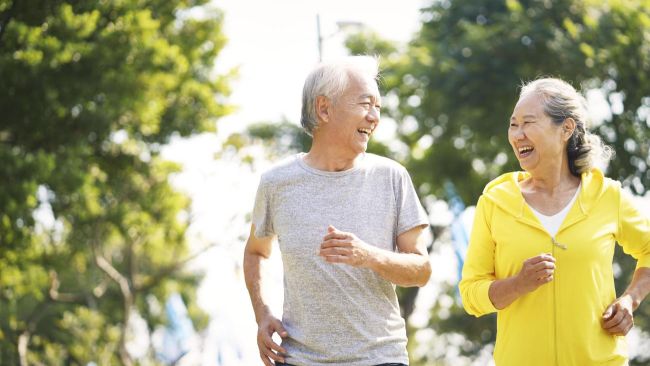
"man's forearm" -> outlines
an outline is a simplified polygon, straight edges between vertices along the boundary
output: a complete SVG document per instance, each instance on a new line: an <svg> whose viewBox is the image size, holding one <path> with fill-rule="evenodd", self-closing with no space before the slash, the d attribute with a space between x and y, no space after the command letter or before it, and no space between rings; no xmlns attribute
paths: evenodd
<svg viewBox="0 0 650 366"><path fill-rule="evenodd" d="M366 267L374 271L383 278L397 285L404 287L424 286L429 280L431 273L431 267L428 257L420 254L410 253L397 253L377 248L371 253L369 261Z"/></svg>
<svg viewBox="0 0 650 366"><path fill-rule="evenodd" d="M258 254L245 253L243 262L245 282L250 296L253 309L255 314L256 320L257 323L265 316L270 313L269 307L264 300L263 291L263 283L261 273L262 264L265 258Z"/></svg>

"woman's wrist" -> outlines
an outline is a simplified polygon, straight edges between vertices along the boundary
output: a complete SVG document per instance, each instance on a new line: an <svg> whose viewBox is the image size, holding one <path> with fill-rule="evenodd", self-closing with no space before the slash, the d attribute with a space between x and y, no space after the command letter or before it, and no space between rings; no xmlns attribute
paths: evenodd
<svg viewBox="0 0 650 366"><path fill-rule="evenodd" d="M626 297L629 298L630 303L632 307L633 312L634 311L639 307L642 300L638 294L633 290L626 290L626 292L620 297L622 298Z"/></svg>

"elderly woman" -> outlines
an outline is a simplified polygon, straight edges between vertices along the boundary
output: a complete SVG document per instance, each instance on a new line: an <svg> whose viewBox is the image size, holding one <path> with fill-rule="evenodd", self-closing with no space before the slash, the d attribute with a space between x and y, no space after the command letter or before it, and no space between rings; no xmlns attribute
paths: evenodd
<svg viewBox="0 0 650 366"><path fill-rule="evenodd" d="M508 139L523 171L504 174L488 184L479 200L460 287L464 308L476 317L497 311L497 336L494 357L497 366L532 365L627 365L626 335L633 326L633 313L650 290L650 220L638 211L616 181L604 177L597 165L611 155L599 138L587 131L586 100L571 86L562 80L546 78L534 81L524 86L509 122ZM617 241L625 252L637 260L637 266L631 283L621 297L616 298L612 265L614 250Z"/></svg>

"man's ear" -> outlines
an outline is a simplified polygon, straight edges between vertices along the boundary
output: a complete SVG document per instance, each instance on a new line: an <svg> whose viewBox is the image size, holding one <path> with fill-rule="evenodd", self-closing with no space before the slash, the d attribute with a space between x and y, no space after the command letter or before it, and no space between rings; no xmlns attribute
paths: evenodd
<svg viewBox="0 0 650 366"><path fill-rule="evenodd" d="M316 113L320 121L325 123L329 122L329 115L331 103L330 99L324 96L317 96L315 105Z"/></svg>
<svg viewBox="0 0 650 366"><path fill-rule="evenodd" d="M576 128L577 124L573 118L570 117L565 119L562 126L563 130L563 137L565 141L568 141L573 134Z"/></svg>

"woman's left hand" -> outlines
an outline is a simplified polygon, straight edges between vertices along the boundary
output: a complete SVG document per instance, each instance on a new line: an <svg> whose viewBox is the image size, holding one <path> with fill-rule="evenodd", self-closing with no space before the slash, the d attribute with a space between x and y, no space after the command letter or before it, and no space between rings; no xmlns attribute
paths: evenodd
<svg viewBox="0 0 650 366"><path fill-rule="evenodd" d="M632 298L629 295L625 294L614 301L604 312L602 316L602 327L611 334L625 336L634 325L633 316L633 311L634 311Z"/></svg>

